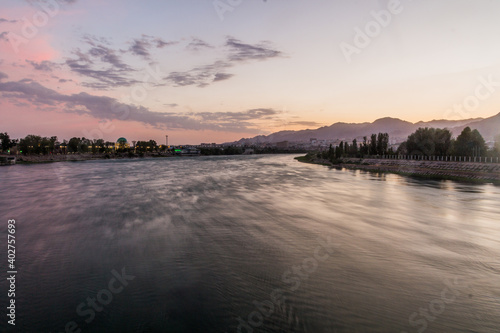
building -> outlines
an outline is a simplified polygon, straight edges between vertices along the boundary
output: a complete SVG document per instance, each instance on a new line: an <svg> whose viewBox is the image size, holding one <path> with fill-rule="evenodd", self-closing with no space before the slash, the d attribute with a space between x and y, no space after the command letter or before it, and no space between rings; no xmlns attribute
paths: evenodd
<svg viewBox="0 0 500 333"><path fill-rule="evenodd" d="M118 139L115 145L115 149L126 149L130 148L130 144L128 142L126 138L121 137L121 138Z"/></svg>
<svg viewBox="0 0 500 333"><path fill-rule="evenodd" d="M202 143L201 142L200 147L205 148L214 148L218 146L216 143Z"/></svg>

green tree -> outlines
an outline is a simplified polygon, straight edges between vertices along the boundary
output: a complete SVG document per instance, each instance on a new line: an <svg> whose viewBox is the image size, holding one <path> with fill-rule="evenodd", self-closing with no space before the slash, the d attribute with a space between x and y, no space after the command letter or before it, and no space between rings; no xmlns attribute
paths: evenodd
<svg viewBox="0 0 500 333"><path fill-rule="evenodd" d="M351 148L349 144L347 143L349 142L345 142L344 145L344 155L349 156L351 152Z"/></svg>
<svg viewBox="0 0 500 333"><path fill-rule="evenodd" d="M413 133L409 136L406 142L406 147L408 154L413 155L419 155L430 156L435 155L436 148L434 139L435 133L435 129L425 127L427 128L419 128Z"/></svg>
<svg viewBox="0 0 500 333"><path fill-rule="evenodd" d="M30 134L20 140L20 150L24 154L41 154L42 152L42 137L35 135Z"/></svg>
<svg viewBox="0 0 500 333"><path fill-rule="evenodd" d="M408 154L407 145L407 141L403 141L399 146L396 152L399 155L406 155Z"/></svg>
<svg viewBox="0 0 500 333"><path fill-rule="evenodd" d="M50 136L49 143L49 151L50 153L54 153L56 145L57 140L57 136L52 136L51 138Z"/></svg>
<svg viewBox="0 0 500 333"><path fill-rule="evenodd" d="M105 152L106 148L105 145L105 141L102 139L97 139L95 143L97 150L98 153L102 153Z"/></svg>
<svg viewBox="0 0 500 333"><path fill-rule="evenodd" d="M388 146L389 142L389 134L387 133L378 133L377 140L377 144L376 148L377 150L377 154L384 155L387 153Z"/></svg>
<svg viewBox="0 0 500 333"><path fill-rule="evenodd" d="M138 141L136 144L136 151L141 152L145 152L147 151L148 143L149 142L143 141Z"/></svg>
<svg viewBox="0 0 500 333"><path fill-rule="evenodd" d="M147 151L152 152L157 150L157 144L155 140L150 140L148 141L138 141L136 144L136 151L142 152L146 152Z"/></svg>
<svg viewBox="0 0 500 333"><path fill-rule="evenodd" d="M377 136L376 134L372 134L371 136L370 145L369 154L372 155L376 155L377 153Z"/></svg>
<svg viewBox="0 0 500 333"><path fill-rule="evenodd" d="M6 132L4 133L0 133L0 146L1 144L0 152L3 151L7 151L12 147L12 143L8 134Z"/></svg>
<svg viewBox="0 0 500 333"><path fill-rule="evenodd" d="M338 145L335 149L335 159L337 159L341 158L341 157L343 153L342 148L339 146Z"/></svg>
<svg viewBox="0 0 500 333"><path fill-rule="evenodd" d="M450 154L452 142L452 134L448 129L420 128L413 133L407 139L398 149L398 154L422 155L427 156L431 156L435 155L440 156Z"/></svg>
<svg viewBox="0 0 500 333"><path fill-rule="evenodd" d="M472 130L470 127L466 127L457 138L454 144L453 149L453 153L458 156L486 156L487 149L484 138L481 135L476 129Z"/></svg>
<svg viewBox="0 0 500 333"><path fill-rule="evenodd" d="M44 136L41 140L40 145L40 152L43 154L48 154L50 151L51 142L49 138L45 137Z"/></svg>
<svg viewBox="0 0 500 333"><path fill-rule="evenodd" d="M62 153L65 154L68 152L68 142L65 138L61 144L60 143L60 148Z"/></svg>
<svg viewBox="0 0 500 333"><path fill-rule="evenodd" d="M335 158L335 152L332 146L332 144L330 144L329 147L327 155L328 160L331 160Z"/></svg>
<svg viewBox="0 0 500 333"><path fill-rule="evenodd" d="M358 152L358 148L357 141L356 139L353 139L352 144L351 154L352 154L356 156L357 156Z"/></svg>
<svg viewBox="0 0 500 333"><path fill-rule="evenodd" d="M472 142L473 156L485 156L487 152L487 146L485 140L477 129L472 130Z"/></svg>
<svg viewBox="0 0 500 333"><path fill-rule="evenodd" d="M154 140L149 140L148 144L150 148L150 152L157 151L158 147L156 141Z"/></svg>
<svg viewBox="0 0 500 333"><path fill-rule="evenodd" d="M76 137L74 137L70 139L68 143L68 152L72 152L73 153L78 152L78 151L80 144L81 139Z"/></svg>
<svg viewBox="0 0 500 333"><path fill-rule="evenodd" d="M361 146L361 154L364 155L368 155L369 153L369 148L367 135L363 137L363 142Z"/></svg>
<svg viewBox="0 0 500 333"><path fill-rule="evenodd" d="M450 152L451 145L452 141L452 133L447 129L441 129L437 128L434 132L434 138L435 154L439 156L443 156L449 154Z"/></svg>
<svg viewBox="0 0 500 333"><path fill-rule="evenodd" d="M104 140L102 139L92 139L91 142L91 152L94 154L98 153L102 153L105 149L104 144Z"/></svg>
<svg viewBox="0 0 500 333"><path fill-rule="evenodd" d="M113 149L114 145L114 143L109 141L106 141L104 145L105 147L105 149L104 149L106 153L110 153Z"/></svg>
<svg viewBox="0 0 500 333"><path fill-rule="evenodd" d="M243 150L239 147L230 146L226 146L225 148L224 146L224 154L227 155L235 155L242 154L243 152Z"/></svg>
<svg viewBox="0 0 500 333"><path fill-rule="evenodd" d="M500 156L500 134L496 136L495 137L495 141L494 145L493 150L494 155L499 156Z"/></svg>
<svg viewBox="0 0 500 333"><path fill-rule="evenodd" d="M93 146L92 145L92 141L89 139L84 138L86 137L82 137L81 141L80 139L79 152L83 153L87 153L89 151L89 147Z"/></svg>

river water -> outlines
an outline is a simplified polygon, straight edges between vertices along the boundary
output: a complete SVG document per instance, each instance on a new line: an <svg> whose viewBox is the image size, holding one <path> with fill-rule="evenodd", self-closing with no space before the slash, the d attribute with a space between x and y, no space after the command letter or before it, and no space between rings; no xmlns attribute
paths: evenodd
<svg viewBox="0 0 500 333"><path fill-rule="evenodd" d="M388 174L378 174L299 163L290 155L211 157L130 160L110 160L9 166L0 168L1 244L6 247L8 219L16 219L16 326L7 325L3 309L0 330L6 332L177 332L499 332L500 325L500 188L492 185L465 184L451 181L429 181ZM2 263L0 302L4 310L7 305L6 266ZM7 262L7 250L2 250L1 262Z"/></svg>

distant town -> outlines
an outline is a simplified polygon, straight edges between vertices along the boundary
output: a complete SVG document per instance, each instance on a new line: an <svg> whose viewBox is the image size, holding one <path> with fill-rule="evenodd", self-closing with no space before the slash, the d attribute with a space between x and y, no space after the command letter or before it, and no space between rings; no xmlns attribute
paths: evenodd
<svg viewBox="0 0 500 333"><path fill-rule="evenodd" d="M27 135L26 137L18 139L11 139L8 133L0 133L0 153L4 155L13 156L41 156L78 155L98 155L111 156L116 155L124 157L165 156L186 156L209 155L267 154L272 153L300 153L306 150L302 148L291 147L288 142L276 144L264 144L248 145L228 144L202 143L198 145L169 145L167 135L164 144L159 144L155 140L139 141L129 141L124 137L117 138L116 142L106 141L103 139L88 139L84 137L74 137L68 140L65 139L60 141L57 136L45 137L37 135Z"/></svg>

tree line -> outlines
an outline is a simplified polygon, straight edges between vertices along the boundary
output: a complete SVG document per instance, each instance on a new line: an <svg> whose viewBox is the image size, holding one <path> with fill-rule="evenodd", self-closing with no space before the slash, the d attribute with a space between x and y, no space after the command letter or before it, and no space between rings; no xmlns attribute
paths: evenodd
<svg viewBox="0 0 500 333"><path fill-rule="evenodd" d="M369 155L383 155L394 154L394 151L389 146L389 133L379 133L370 135L370 139L366 136L363 137L363 141L359 145L356 139L352 140L352 143L341 141L339 145L334 148L330 143L329 150L318 153L318 157L332 161L338 160L343 157L363 157Z"/></svg>
<svg viewBox="0 0 500 333"><path fill-rule="evenodd" d="M360 145L355 138L351 144L343 141L336 147L330 146L328 150L316 153L318 158L325 159L334 162L343 157L356 157L397 155L449 156L480 157L500 157L500 134L495 139L495 146L491 149L488 148L484 139L477 129L472 130L470 127L466 127L456 139L452 138L452 134L448 129L432 128L420 128L408 136L407 140L401 143L396 151L389 147L389 137L388 133L384 133L372 134L368 140L367 136L363 137L363 141Z"/></svg>
<svg viewBox="0 0 500 333"><path fill-rule="evenodd" d="M82 153L111 153L112 151L123 152L130 151L122 142L115 145L115 142L106 141L102 139L88 139L84 137L73 137L69 140L65 140L61 143L58 142L57 136L45 137L30 134L23 138L19 139L11 139L9 135L6 133L0 133L0 152L8 153L16 145L18 151L23 154L51 154ZM134 150L138 152L155 152L167 149L163 145L160 149L155 140L148 141L139 141L135 143Z"/></svg>
<svg viewBox="0 0 500 333"><path fill-rule="evenodd" d="M443 156L485 157L498 157L500 153L500 134L495 139L495 145L492 149L488 149L485 140L477 129L472 130L470 127L466 127L456 139L452 138L452 134L448 129L420 128L409 136L407 140L400 145L397 151L398 154L403 155Z"/></svg>

